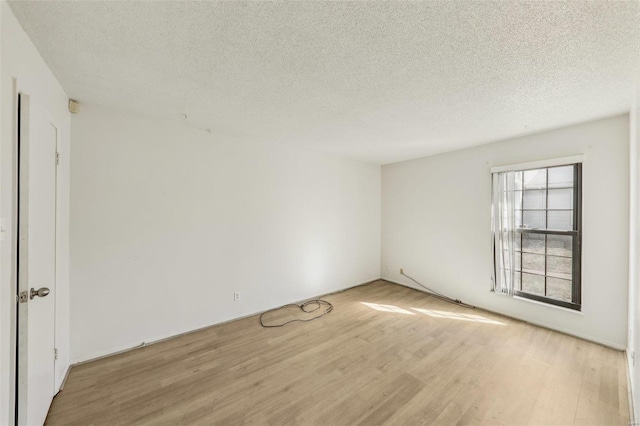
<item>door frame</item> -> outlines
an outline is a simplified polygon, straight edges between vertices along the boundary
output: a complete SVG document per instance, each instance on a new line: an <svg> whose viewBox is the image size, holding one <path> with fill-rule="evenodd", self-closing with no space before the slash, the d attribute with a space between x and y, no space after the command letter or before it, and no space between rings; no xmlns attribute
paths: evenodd
<svg viewBox="0 0 640 426"><path fill-rule="evenodd" d="M12 345L15 349L12 353L12 367L11 371L14 384L12 401L14 409L13 416L13 423L17 426L22 418L26 418L26 413L20 405L20 400L28 395L20 386L21 377L20 364L26 362L28 358L28 351L20 347L26 345L25 339L21 337L28 324L20 322L21 310L24 315L29 303L21 304L19 298L23 280L28 280L28 276L20 272L28 268L28 246L21 246L20 241L23 236L28 239L29 229L28 225L29 205L28 195L29 191L28 171L29 167L28 147L21 140L21 130L25 124L21 112L22 102L29 102L29 116L27 120L31 119L31 106L32 98L30 94L20 92L14 77L14 161L12 173L14 179L13 192L13 237L11 242L14 248L14 257L12 261L12 290L16 296L14 308L12 331ZM53 310L54 348L56 345L57 335L56 322L58 267L58 242L59 170L56 163L54 182L55 193L54 210L54 245ZM60 129L45 108L45 113L56 130L56 162L59 150ZM51 385L55 396L59 390L56 385L57 377L54 358L53 368L54 372L54 380ZM26 171L27 182L23 181ZM25 158L20 155L26 153ZM27 121L26 127L30 126ZM27 195L27 199L22 198Z"/></svg>
<svg viewBox="0 0 640 426"><path fill-rule="evenodd" d="M18 380L18 337L18 280L17 276L18 264L18 217L19 213L18 200L19 156L18 145L19 125L19 108L18 83L16 78L12 76L12 115L10 124L11 128L11 171L10 175L11 183L11 207L10 212L11 238L8 244L12 247L10 263L9 295L15 299L9 303L10 309L9 340L9 378L10 383L7 398L8 405L2 408L10 410L7 417L11 424L17 424L18 404L18 394L17 390Z"/></svg>

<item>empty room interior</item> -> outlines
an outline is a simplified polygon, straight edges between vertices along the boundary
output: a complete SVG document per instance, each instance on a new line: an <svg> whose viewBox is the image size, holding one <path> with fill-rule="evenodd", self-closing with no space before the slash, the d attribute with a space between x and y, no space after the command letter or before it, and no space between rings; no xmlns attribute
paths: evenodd
<svg viewBox="0 0 640 426"><path fill-rule="evenodd" d="M0 1L0 425L629 425L640 421L640 215L640 1L433 1L425 2L263 1L4 1Z"/></svg>

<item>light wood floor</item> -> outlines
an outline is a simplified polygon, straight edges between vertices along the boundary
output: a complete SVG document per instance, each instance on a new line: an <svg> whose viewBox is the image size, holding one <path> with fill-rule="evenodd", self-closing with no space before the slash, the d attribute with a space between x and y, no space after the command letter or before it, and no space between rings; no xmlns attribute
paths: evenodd
<svg viewBox="0 0 640 426"><path fill-rule="evenodd" d="M257 317L239 320L73 368L64 390L55 398L47 420L47 425L188 424L303 424L308 425L447 424L547 425L558 424L628 425L629 415L624 353L477 309L467 309L434 299L420 292L381 281L325 297L336 306L333 313L310 323L294 323L281 328L261 329Z"/></svg>

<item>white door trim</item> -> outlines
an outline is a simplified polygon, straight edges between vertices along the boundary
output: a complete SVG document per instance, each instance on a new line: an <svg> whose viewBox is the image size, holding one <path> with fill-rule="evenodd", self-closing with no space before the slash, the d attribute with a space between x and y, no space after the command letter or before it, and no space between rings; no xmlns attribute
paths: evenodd
<svg viewBox="0 0 640 426"><path fill-rule="evenodd" d="M3 348L3 352L8 349L7 359L8 365L8 381L6 389L7 395L5 400L7 404L0 409L8 411L5 419L13 426L17 421L17 343L18 321L17 317L18 305L17 259L18 235L17 229L19 209L18 202L18 135L19 131L18 122L19 111L18 98L18 83L16 78L12 76L12 121L6 125L11 125L11 175L10 214L11 240L7 243L11 246L10 275L8 294L12 298L8 302L10 312L9 329L3 327L3 331L9 334L1 336L8 342L8 348Z"/></svg>
<svg viewBox="0 0 640 426"><path fill-rule="evenodd" d="M29 272L38 272L32 279L43 280L41 274L30 266L30 256L39 252L40 245L30 246L33 242L30 237L31 229L36 223L31 224L32 214L38 211L35 203L31 206L33 186L36 182L31 183L31 178L43 170L30 168L37 166L39 161L41 166L42 157L33 164L35 152L41 153L39 144L33 145L36 134L31 134L34 126L44 125L55 132L55 146L49 146L54 149L51 161L55 161L57 155L60 129L56 122L45 110L34 104L31 95L18 92L19 123L17 145L17 197L17 232L16 236L17 250L16 266L17 274L17 295L28 295L25 303L18 302L16 322L17 337L16 374L17 397L15 424L33 421L34 407L42 407L43 400L33 399L33 392L40 392L42 384L29 388L34 385L32 367L38 364L32 364L34 356L51 358L51 387L47 399L50 404L52 398L58 390L53 350L55 346L55 314L57 293L56 289L57 279L57 261L58 242L57 238L58 216L58 166L54 164L52 186L53 194L47 191L51 198L53 219L50 230L53 243L51 280L47 281L53 298L51 302L51 339L46 346L47 353L39 349L35 352L28 353L34 349L34 323L30 323L30 318L35 320L30 311L33 303L42 303L28 296L32 284ZM39 200L42 193L35 191L33 195L37 195ZM37 181L42 182L42 174ZM43 321L42 316L36 321ZM35 246L35 251L30 253Z"/></svg>

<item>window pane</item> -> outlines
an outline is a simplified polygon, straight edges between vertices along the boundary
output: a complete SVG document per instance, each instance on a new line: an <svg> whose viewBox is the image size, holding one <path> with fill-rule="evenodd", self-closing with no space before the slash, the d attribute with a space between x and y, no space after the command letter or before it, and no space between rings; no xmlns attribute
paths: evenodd
<svg viewBox="0 0 640 426"><path fill-rule="evenodd" d="M548 177L549 181L548 186L550 188L573 187L574 166L564 166L560 167L553 167L548 169Z"/></svg>
<svg viewBox="0 0 640 426"><path fill-rule="evenodd" d="M546 189L546 169L539 169L537 170L530 170L524 171L524 189Z"/></svg>
<svg viewBox="0 0 640 426"><path fill-rule="evenodd" d="M573 189L549 189L548 194L548 209L573 209Z"/></svg>
<svg viewBox="0 0 640 426"><path fill-rule="evenodd" d="M518 210L522 209L522 191L514 191L514 206L516 210Z"/></svg>
<svg viewBox="0 0 640 426"><path fill-rule="evenodd" d="M521 290L521 272L517 271L513 271L513 275L512 275L514 283L514 289L517 290ZM511 275L511 270L509 269L504 269L504 272L507 277Z"/></svg>
<svg viewBox="0 0 640 426"><path fill-rule="evenodd" d="M528 190L524 192L524 196L523 209L546 209L546 190Z"/></svg>
<svg viewBox="0 0 640 426"><path fill-rule="evenodd" d="M547 254L554 255L572 257L573 237L569 236L559 235L547 235Z"/></svg>
<svg viewBox="0 0 640 426"><path fill-rule="evenodd" d="M522 245L523 251L527 252L536 253L540 253L545 254L545 235L541 234L527 234L529 233L523 235Z"/></svg>
<svg viewBox="0 0 640 426"><path fill-rule="evenodd" d="M545 229L545 211L523 211L523 228L536 229Z"/></svg>
<svg viewBox="0 0 640 426"><path fill-rule="evenodd" d="M543 275L545 274L545 256L536 254L522 253L522 270L528 272Z"/></svg>
<svg viewBox="0 0 640 426"><path fill-rule="evenodd" d="M545 290L545 278L542 276L533 275L524 273L522 275L522 291L533 294L544 296Z"/></svg>
<svg viewBox="0 0 640 426"><path fill-rule="evenodd" d="M579 274L573 277L575 256L580 256L579 247L575 245L577 236L575 232L556 232L578 230L574 215L581 213L581 205L575 205L581 182L578 175L581 170L580 165L568 165L513 172L509 172L509 190L502 194L504 200L508 202L510 213L500 213L512 215L515 208L515 227L523 231L512 233L503 229L502 234L513 239L508 244L514 250L507 259L500 257L496 258L503 273L508 273L513 280L514 288L526 297L543 296L547 298L549 303L562 304L561 302L573 303L574 296L577 309L581 303L579 294L573 295L574 288L581 283L573 282L579 278ZM548 234L546 230L557 233Z"/></svg>
<svg viewBox="0 0 640 426"><path fill-rule="evenodd" d="M518 252L514 252L513 257L510 257L508 249L503 251L503 256L504 256L501 261L504 262L504 268L507 269L511 269L511 264L513 261L513 269L521 270L520 269L520 258L521 254Z"/></svg>
<svg viewBox="0 0 640 426"><path fill-rule="evenodd" d="M547 256L547 275L558 278L569 279L569 281L572 277L572 259L567 257Z"/></svg>
<svg viewBox="0 0 640 426"><path fill-rule="evenodd" d="M548 224L547 229L560 230L573 230L573 211L548 211Z"/></svg>
<svg viewBox="0 0 640 426"><path fill-rule="evenodd" d="M568 302L572 302L572 282L568 280L561 279L549 277L547 279L547 296L558 300L562 300Z"/></svg>
<svg viewBox="0 0 640 426"><path fill-rule="evenodd" d="M514 179L515 189L518 190L522 190L523 188L523 181L522 183L523 177L523 172L521 171L516 171L514 174Z"/></svg>

